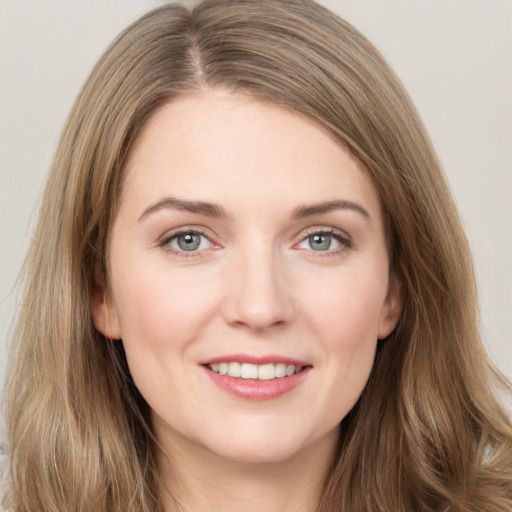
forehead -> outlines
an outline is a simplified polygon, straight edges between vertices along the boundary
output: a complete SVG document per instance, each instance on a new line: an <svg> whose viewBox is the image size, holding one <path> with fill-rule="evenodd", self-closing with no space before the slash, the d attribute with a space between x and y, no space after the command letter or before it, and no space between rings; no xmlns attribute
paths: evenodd
<svg viewBox="0 0 512 512"><path fill-rule="evenodd" d="M342 197L370 204L370 208L381 210L376 190L362 165L324 130L315 123L297 113L275 105L255 100L247 96L209 89L200 93L179 97L157 110L143 128L130 152L126 165L122 201L148 202L166 194L224 203L242 203L247 207L257 201L256 209L261 207L261 200L291 208L299 204Z"/></svg>

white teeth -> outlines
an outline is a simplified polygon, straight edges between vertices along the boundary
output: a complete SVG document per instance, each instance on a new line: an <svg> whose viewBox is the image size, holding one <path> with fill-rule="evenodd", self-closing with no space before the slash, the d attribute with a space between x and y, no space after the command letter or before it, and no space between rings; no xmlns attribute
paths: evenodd
<svg viewBox="0 0 512 512"><path fill-rule="evenodd" d="M248 363L232 362L222 362L218 363L213 363L208 366L210 370L221 375L227 375L231 377L246 379L271 380L291 376L303 370L303 366L288 365L281 363L276 364L268 363L270 364L257 365Z"/></svg>
<svg viewBox="0 0 512 512"><path fill-rule="evenodd" d="M241 366L240 376L244 379L256 379L258 376L258 366L253 364L243 363Z"/></svg>
<svg viewBox="0 0 512 512"><path fill-rule="evenodd" d="M237 362L232 362L234 363L229 363L228 371L227 374L232 377L240 377L241 375L241 364Z"/></svg>
<svg viewBox="0 0 512 512"><path fill-rule="evenodd" d="M286 371L287 365L283 363L280 363L275 365L275 377L277 378L281 378L286 376Z"/></svg>
<svg viewBox="0 0 512 512"><path fill-rule="evenodd" d="M228 372L229 363L222 362L220 363L219 364L219 374L222 375L226 375Z"/></svg>
<svg viewBox="0 0 512 512"><path fill-rule="evenodd" d="M273 364L266 364L258 367L258 378L261 380L271 380L275 378L275 365Z"/></svg>

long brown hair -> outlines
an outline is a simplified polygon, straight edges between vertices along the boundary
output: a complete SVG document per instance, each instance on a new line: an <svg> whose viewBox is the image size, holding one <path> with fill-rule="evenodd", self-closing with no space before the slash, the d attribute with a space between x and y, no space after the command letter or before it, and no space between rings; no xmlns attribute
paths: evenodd
<svg viewBox="0 0 512 512"><path fill-rule="evenodd" d="M100 59L80 94L66 124L46 185L39 220L27 260L23 301L13 342L6 396L10 465L9 491L4 498L5 507L16 512L51 511L155 512L158 508L158 477L155 467L155 443L149 422L148 408L130 379L121 344L104 338L93 328L88 307L98 260L106 271L109 229L116 210L126 156L145 121L160 106L183 93L206 87L221 87L297 111L318 123L363 163L381 197L387 224L392 266L403 282L404 310L398 327L379 347L371 377L357 405L343 421L338 455L325 485L319 511L492 511L503 512L512 510L512 426L495 396L497 389L509 391L509 386L490 364L478 336L475 285L469 249L432 145L405 90L374 47L353 27L310 0L205 0L192 9L170 4L150 12L123 32Z"/></svg>

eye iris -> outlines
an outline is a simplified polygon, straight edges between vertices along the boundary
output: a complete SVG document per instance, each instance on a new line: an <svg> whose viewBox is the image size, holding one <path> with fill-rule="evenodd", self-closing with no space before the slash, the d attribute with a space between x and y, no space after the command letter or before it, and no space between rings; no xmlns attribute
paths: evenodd
<svg viewBox="0 0 512 512"><path fill-rule="evenodd" d="M200 243L200 236L194 233L186 233L188 234L181 235L177 237L177 243L180 248L185 251L191 251L195 250L199 247Z"/></svg>
<svg viewBox="0 0 512 512"><path fill-rule="evenodd" d="M316 251L328 250L331 244L331 236L324 234L314 234L309 237L309 242L312 249Z"/></svg>

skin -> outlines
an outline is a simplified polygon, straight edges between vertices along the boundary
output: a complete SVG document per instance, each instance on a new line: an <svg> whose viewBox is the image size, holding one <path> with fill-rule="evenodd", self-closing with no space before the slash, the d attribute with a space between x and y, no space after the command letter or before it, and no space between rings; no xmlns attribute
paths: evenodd
<svg viewBox="0 0 512 512"><path fill-rule="evenodd" d="M110 338L122 339L133 380L151 407L155 434L172 460L162 456L160 463L163 478L186 510L257 510L314 511L338 439L338 425L359 398L372 368L377 343L394 329L401 311L400 284L390 272L379 196L361 164L313 122L282 108L218 90L207 90L177 99L159 109L146 124L129 155L120 206L111 231L109 262L109 291L100 277L91 305L96 328ZM307 376L296 388L272 400L254 401L232 395L211 382L201 361L233 354L286 356L308 362ZM220 218L175 207L175 200L213 203L223 214ZM182 251L175 232L202 232L197 251ZM326 211L303 210L307 206L336 201L346 202ZM329 247L315 245L310 235L321 232ZM174 510L169 499L164 509ZM301 207L303 216L293 216ZM160 204L168 196L174 201Z"/></svg>

